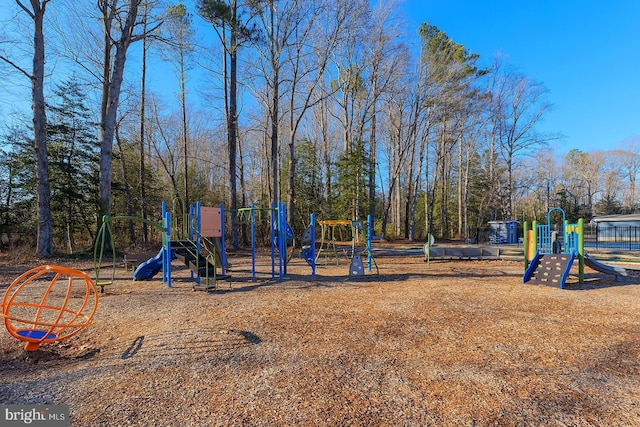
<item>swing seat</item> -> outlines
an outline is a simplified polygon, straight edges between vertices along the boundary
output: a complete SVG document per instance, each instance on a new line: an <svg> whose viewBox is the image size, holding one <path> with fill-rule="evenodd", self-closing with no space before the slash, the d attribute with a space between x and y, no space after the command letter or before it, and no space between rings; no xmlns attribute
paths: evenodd
<svg viewBox="0 0 640 427"><path fill-rule="evenodd" d="M101 294L104 293L104 287L110 285L114 284L113 283L112 281L102 280L98 281L96 281L95 284L96 286L100 287L100 292Z"/></svg>

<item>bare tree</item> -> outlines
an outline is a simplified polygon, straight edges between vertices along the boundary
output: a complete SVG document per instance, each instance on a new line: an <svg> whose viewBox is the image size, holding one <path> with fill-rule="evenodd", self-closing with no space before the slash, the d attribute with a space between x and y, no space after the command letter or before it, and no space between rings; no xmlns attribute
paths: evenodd
<svg viewBox="0 0 640 427"><path fill-rule="evenodd" d="M400 62L409 55L396 40L402 36L397 25L399 21L397 14L398 4L397 0L379 1L372 11L372 22L367 33L370 37L366 43L370 43L369 58L370 67L369 80L371 101L369 107L370 122L369 131L369 155L370 167L368 180L369 194L369 214L375 218L376 196L377 135L377 123L378 105L383 94L397 77L394 71L401 68ZM417 122L412 122L415 127ZM418 102L416 96L416 107Z"/></svg>
<svg viewBox="0 0 640 427"><path fill-rule="evenodd" d="M253 42L257 36L257 32L251 24L251 10L257 6L258 1L241 2L236 0L198 0L198 14L204 19L211 23L221 41L224 52L223 69L225 109L225 113L227 128L228 156L229 160L230 208L234 212L237 208L237 164L238 124L237 65L239 48L244 44ZM239 247L239 238L236 217L232 216L231 224L232 232L232 243L235 249Z"/></svg>
<svg viewBox="0 0 640 427"><path fill-rule="evenodd" d="M171 62L174 67L179 79L181 115L182 141L184 161L183 165L184 177L184 202L181 198L182 212L184 216L189 203L189 178L188 143L189 139L187 115L186 93L187 71L190 67L189 58L194 49L194 33L192 27L191 15L187 11L186 6L180 3L175 5L168 7L166 12L167 18L165 22L165 28L168 33L168 44L167 49L162 49L162 54Z"/></svg>
<svg viewBox="0 0 640 427"><path fill-rule="evenodd" d="M146 123L146 86L148 47L148 39L145 37L142 42L141 74L140 107L139 142L139 174L140 196L140 215L143 219L147 219L147 203L146 164L146 131L145 127ZM148 16L149 6L145 2L142 17L142 29L143 33L147 33ZM142 237L145 244L149 242L149 226L145 220L142 224Z"/></svg>
<svg viewBox="0 0 640 427"><path fill-rule="evenodd" d="M50 191L46 128L47 124L45 108L44 87L45 63L45 47L43 27L45 11L50 0L30 0L30 7L20 0L16 0L17 5L33 20L34 27L33 38L33 52L32 69L31 73L4 54L0 55L1 60L13 67L29 79L31 83L34 138L35 144L38 211L38 224L36 253L41 256L53 256L53 246L52 223L50 204Z"/></svg>
<svg viewBox="0 0 640 427"><path fill-rule="evenodd" d="M124 79L124 72L128 50L131 44L144 38L154 31L161 23L154 24L144 32L136 34L135 30L141 23L138 18L138 9L143 0L128 0L126 6L121 5L119 0L98 0L98 8L101 13L103 28L103 59L101 117L100 137L101 145L100 165L99 208L102 215L110 215L111 193L111 172L113 145L122 83ZM115 54L112 52L115 46Z"/></svg>
<svg viewBox="0 0 640 427"><path fill-rule="evenodd" d="M177 177L179 166L179 147L176 145L179 140L179 134L173 130L178 128L175 118L166 118L161 115L158 103L153 96L151 100L152 117L149 129L148 140L162 168L170 180L170 191L172 199L179 199L179 185Z"/></svg>
<svg viewBox="0 0 640 427"><path fill-rule="evenodd" d="M295 21L300 19L300 0L265 0L255 4L262 3L262 7L256 9L258 13L256 17L262 32L263 40L255 45L259 53L258 65L261 79L263 79L265 92L259 96L269 119L265 133L269 140L269 163L272 192L270 196L272 205L276 205L281 201L280 188L280 152L279 148L281 116L281 101L285 76L284 71L287 54L286 50L287 46L292 40L297 29ZM287 15L292 11L291 18Z"/></svg>
<svg viewBox="0 0 640 427"><path fill-rule="evenodd" d="M619 163L625 174L629 182L627 205L630 212L635 211L635 200L636 180L640 171L640 137L634 136L624 140L621 144Z"/></svg>
<svg viewBox="0 0 640 427"><path fill-rule="evenodd" d="M287 59L290 71L288 116L289 130L288 140L289 162L287 203L289 221L294 222L296 191L295 186L296 166L297 162L295 148L296 137L301 123L307 111L331 96L333 92L323 92L321 87L330 58L331 54L342 41L342 34L345 29L346 16L348 12L347 8L338 3L332 9L319 2L302 2L294 14L290 9L282 19L296 20L292 26L296 28L293 39L287 43Z"/></svg>
<svg viewBox="0 0 640 427"><path fill-rule="evenodd" d="M506 205L505 214L507 219L512 218L514 210L513 202L514 184L514 167L515 157L525 154L536 147L557 137L555 136L544 135L536 131L535 127L542 119L544 115L551 107L545 98L548 91L544 85L534 81L529 78L510 69L505 69L503 74L497 78L504 79L499 86L500 92L493 95L502 100L501 109L495 111L498 115L495 119L497 123L497 136L499 143L500 153L505 163L506 171Z"/></svg>
<svg viewBox="0 0 640 427"><path fill-rule="evenodd" d="M562 168L563 170L563 188L558 190L567 192L564 197L572 200L576 209L575 216L592 216L594 207L596 194L602 190L602 183L606 181L605 176L606 157L604 152L598 152L588 153L575 149L571 149L565 157Z"/></svg>

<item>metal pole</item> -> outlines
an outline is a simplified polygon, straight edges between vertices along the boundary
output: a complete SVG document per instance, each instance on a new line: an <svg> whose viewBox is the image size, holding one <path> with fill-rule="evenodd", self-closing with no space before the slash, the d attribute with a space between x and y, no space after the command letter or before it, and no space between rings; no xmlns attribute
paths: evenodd
<svg viewBox="0 0 640 427"><path fill-rule="evenodd" d="M312 274L314 277L316 273L315 250L315 214L311 212L311 219L310 217L311 225L310 230L311 236L310 240L311 250L311 257L310 255L311 262Z"/></svg>
<svg viewBox="0 0 640 427"><path fill-rule="evenodd" d="M367 253L368 271L372 271L372 256L371 252L372 234L372 218L370 214L367 217L367 239L366 243L367 247Z"/></svg>
<svg viewBox="0 0 640 427"><path fill-rule="evenodd" d="M221 225L221 253L220 257L221 261L221 273L224 277L226 266L226 253L225 230L225 214L224 205L222 204L220 205Z"/></svg>

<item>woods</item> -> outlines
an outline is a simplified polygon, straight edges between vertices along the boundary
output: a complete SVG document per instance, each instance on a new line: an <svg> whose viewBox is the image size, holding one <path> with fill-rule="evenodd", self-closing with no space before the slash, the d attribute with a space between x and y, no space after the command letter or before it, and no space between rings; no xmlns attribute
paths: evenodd
<svg viewBox="0 0 640 427"><path fill-rule="evenodd" d="M0 233L28 240L37 235L36 253L48 257L55 251L73 253L90 245L103 214L158 218L161 201L166 200L176 212L185 213L189 204L198 200L207 205L225 204L229 214L227 236L235 248L246 243L235 210L250 205L265 207L283 201L296 234L302 234L312 212L321 219L375 219L375 234L389 238L423 239L430 233L440 238L468 240L490 220L512 219L521 220L543 219L550 206L561 206L571 219L604 214L635 212L640 139L631 137L608 151L555 153L563 135L542 133L538 127L551 109L545 84L523 74L501 57L484 58L474 52L474 40L453 40L434 23L425 22L418 28L407 28L395 0L203 0L181 3L164 3L152 0L81 0L72 11L58 0L12 1L15 17L0 35L0 90L7 91L26 80L30 90L13 90L16 111L3 111L0 122ZM124 224L113 230L123 244L141 244L153 239L143 222Z"/></svg>

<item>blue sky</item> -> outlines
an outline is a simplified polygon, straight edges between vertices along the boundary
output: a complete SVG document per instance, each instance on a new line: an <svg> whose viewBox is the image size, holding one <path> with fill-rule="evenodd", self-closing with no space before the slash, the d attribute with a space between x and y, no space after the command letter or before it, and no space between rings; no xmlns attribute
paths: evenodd
<svg viewBox="0 0 640 427"><path fill-rule="evenodd" d="M490 65L496 53L503 55L506 61L534 80L544 83L549 90L549 100L554 106L538 129L544 132L564 134L564 139L554 144L559 154L575 148L585 151L615 149L626 139L640 136L640 0L612 0L606 1L584 0L404 0L402 8L414 41L419 42L415 31L422 22L429 22L437 26L456 42L479 54L484 65ZM0 113L8 114L14 104L6 98L0 101ZM155 75L150 82L153 86L159 79L166 85L166 79ZM8 8L1 8L0 17L6 20ZM138 54L137 46L131 54L133 60ZM27 90L26 84L20 90Z"/></svg>
<svg viewBox="0 0 640 427"><path fill-rule="evenodd" d="M562 133L564 137L556 146L559 153L575 148L585 151L616 149L624 139L640 136L640 0L612 0L606 1L584 0L539 0L535 1L503 0L406 0L403 6L411 28L417 28L420 23L427 22L437 26L456 42L481 55L488 66L496 53L506 56L505 60L531 79L544 83L549 90L549 101L553 104L553 108L539 130Z"/></svg>

